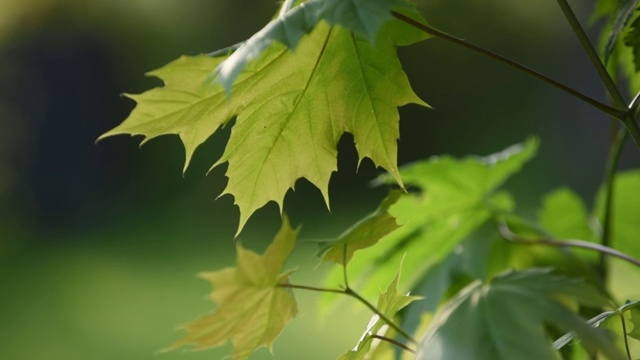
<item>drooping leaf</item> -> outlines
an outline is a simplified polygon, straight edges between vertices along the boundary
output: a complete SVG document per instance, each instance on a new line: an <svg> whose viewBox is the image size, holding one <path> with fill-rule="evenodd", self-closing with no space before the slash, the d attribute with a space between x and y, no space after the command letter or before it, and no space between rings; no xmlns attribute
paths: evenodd
<svg viewBox="0 0 640 360"><path fill-rule="evenodd" d="M415 30L396 20L390 20L383 25L374 44L340 26L331 27L321 20L310 33L301 38L294 53L278 42L273 42L241 72L233 83L232 96L228 99L221 84L205 84L206 77L227 58L183 57L152 73L165 81L165 86L131 97L139 103L126 121L99 138L120 134L145 135L145 141L164 134L178 134L186 148L185 170L197 147L219 128L237 116L225 152L214 166L228 162L227 175L229 181L224 193L233 195L240 210L239 232L253 212L273 200L281 207L286 193L301 178L305 178L319 188L328 205L328 185L331 174L337 170L337 142L346 131L352 134L361 160L367 157L386 170L400 183L397 167L398 107L410 103L427 105L413 93L396 54L396 45L418 40Z"/></svg>
<svg viewBox="0 0 640 360"><path fill-rule="evenodd" d="M297 304L290 290L278 285L288 283L290 272L281 273L283 265L295 244L297 231L292 230L285 215L282 226L263 256L237 245L237 267L232 267L213 272L203 273L201 277L211 282L213 289L210 298L217 306L213 312L203 316L185 325L187 334L166 350L172 350L185 345L194 345L198 350L225 345L230 340L233 344L232 359L247 359L254 350L262 346L270 348L273 342L287 324L297 313Z"/></svg>
<svg viewBox="0 0 640 360"><path fill-rule="evenodd" d="M349 276L353 279L360 279L363 283L362 291L369 296L375 296L377 289L375 284L388 282L395 272L395 268L406 252L404 263L405 274L409 274L407 283L411 285L421 277L429 267L442 260L461 242L496 213L508 211L514 206L509 194L495 190L534 156L538 145L537 140L532 139L521 145L511 147L502 152L485 157L469 157L460 160L445 156L437 157L410 165L402 169L401 173L404 181L419 189L421 193L411 193L403 195L389 210L401 227L383 238L373 247L359 251L349 264ZM341 283L342 269L336 268L329 275L326 281L332 286Z"/></svg>
<svg viewBox="0 0 640 360"><path fill-rule="evenodd" d="M601 330L590 326L576 314L568 309L558 300L558 295L584 304L601 306L607 304L606 298L593 288L582 282L552 274L547 270L533 269L522 272L510 272L498 277L485 284L479 281L471 284L445 305L436 315L429 330L421 341L416 358L433 360L444 359L470 360L529 359L543 360L556 358L545 330L545 324L553 324L565 329L574 331L590 349L600 351L610 359L625 359L611 341Z"/></svg>
<svg viewBox="0 0 640 360"><path fill-rule="evenodd" d="M560 188L546 195L543 199L543 203L542 208L539 214L540 223L542 227L554 236L560 238L572 238L586 240L590 241L594 239L594 234L589 225L589 219L587 211L582 199L574 192L568 188Z"/></svg>
<svg viewBox="0 0 640 360"><path fill-rule="evenodd" d="M326 262L330 261L341 265L348 264L356 251L375 245L380 239L398 228L394 217L389 214L389 207L395 203L401 195L401 191L392 191L377 210L357 223L342 234L323 251L321 262Z"/></svg>
<svg viewBox="0 0 640 360"><path fill-rule="evenodd" d="M399 269L396 275L389 285L384 293L380 294L376 308L385 317L393 321L394 318L399 311L413 302L423 298L418 296L411 296L408 294L403 294L398 291L398 285L401 273ZM366 329L355 348L341 356L338 360L361 360L369 357L374 339L371 335L385 335L388 325L376 314L374 314L366 328ZM399 266L402 268L402 264Z"/></svg>

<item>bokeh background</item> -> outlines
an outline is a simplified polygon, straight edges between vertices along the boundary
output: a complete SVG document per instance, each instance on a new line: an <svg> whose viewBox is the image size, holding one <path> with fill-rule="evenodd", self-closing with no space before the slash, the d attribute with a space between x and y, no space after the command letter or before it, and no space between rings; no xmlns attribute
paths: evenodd
<svg viewBox="0 0 640 360"><path fill-rule="evenodd" d="M142 75L184 54L205 53L242 41L266 23L279 6L275 1L239 0L79 0L1 0L0 5L0 339L0 359L217 359L229 353L229 347L214 351L156 353L181 335L176 327L213 308L205 298L210 286L194 276L200 271L216 269L233 264L238 212L229 196L215 200L225 186L224 167L205 175L209 167L221 155L229 129L217 133L197 152L192 167L182 176L184 152L176 136L165 136L138 149L139 139L121 136L94 143L98 136L121 122L135 105L119 94L142 92L161 83ZM611 127L607 117L575 99L533 79L439 40L430 40L398 51L416 92L436 109L430 110L410 106L401 110L400 164L438 154L488 154L536 134L543 141L539 156L508 184L523 214L535 214L541 194L564 184L572 187L590 204L602 177ZM602 98L605 92L554 1L500 0L420 0L419 8L431 24L529 65L592 96ZM356 172L357 157L349 135L340 144L339 171L331 181L332 210L327 212L319 193L303 180L287 197L284 208L295 224L305 224L291 265L300 267L294 278L300 284L320 281L324 268L316 269L315 246L309 241L332 238L377 205L386 190L368 185L378 172L368 161ZM274 358L262 349L255 358L330 359L354 346L370 314L349 302L319 319L315 294L299 294L301 314L276 342ZM261 252L279 227L279 210L272 203L257 213L237 240ZM594 4L590 1L572 1L585 25ZM638 152L629 145L623 155L623 168L640 164Z"/></svg>

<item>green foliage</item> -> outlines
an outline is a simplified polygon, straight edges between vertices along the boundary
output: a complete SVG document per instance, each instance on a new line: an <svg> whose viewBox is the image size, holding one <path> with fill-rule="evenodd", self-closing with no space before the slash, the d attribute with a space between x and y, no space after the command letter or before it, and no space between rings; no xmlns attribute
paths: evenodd
<svg viewBox="0 0 640 360"><path fill-rule="evenodd" d="M533 269L525 272L510 272L497 277L487 284L478 281L471 284L445 305L433 320L429 330L422 341L416 359L457 359L461 360L496 359L556 359L545 333L544 323L556 324L566 329L573 329L586 343L605 354L609 359L624 359L607 336L603 332L584 323L578 316L558 302L557 296L562 295L583 303L596 306L606 305L606 299L591 287L579 282L552 274L546 270Z"/></svg>
<svg viewBox="0 0 640 360"><path fill-rule="evenodd" d="M508 194L497 190L504 182L534 156L539 142L535 139L530 139L526 143L511 147L501 152L485 157L470 157L458 160L451 157L441 156L406 166L401 171L402 180L421 191L404 194L389 210L402 227L380 240L376 246L359 252L358 256L351 261L348 273L354 278L367 279L363 290L366 295L376 294L378 284L389 281L389 275L405 255L404 266L405 273L409 274L408 286L415 284L429 267L444 259L456 246L482 225L501 213L510 211L514 205ZM341 269L335 269L328 277L326 283L331 286L341 281Z"/></svg>
<svg viewBox="0 0 640 360"><path fill-rule="evenodd" d="M214 311L186 325L187 335L169 348L192 345L199 349L233 343L233 359L245 359L260 346L268 347L298 311L292 289L351 297L375 313L356 347L340 359L394 359L393 344L420 359L579 359L597 356L624 360L619 344L640 336L638 301L612 306L618 299L608 286L607 256L614 256L640 267L640 244L640 171L615 174L621 143L611 149L612 166L596 199L594 220L581 198L565 186L544 196L537 223L517 214L513 197L501 187L534 157L540 144L535 137L487 157L471 156L460 159L442 155L397 168L398 107L411 103L427 106L413 91L397 56L396 47L421 41L433 35L507 64L584 100L600 110L608 106L512 61L432 28L411 5L400 0L287 0L275 18L247 41L209 56L183 57L149 74L164 80L164 86L130 97L138 103L128 119L99 138L121 134L144 135L143 143L163 134L178 134L186 149L185 171L196 149L219 128L234 123L226 149L214 167L228 162L226 194L231 194L240 210L238 233L256 210L273 200L282 210L285 194L303 177L318 188L329 205L329 179L337 167L337 144L344 133L352 133L360 162L366 157L387 171L376 184L396 187L375 211L352 226L322 250L320 262L334 264L321 287L289 283L290 272L280 272L298 236L284 216L282 227L263 256L237 246L237 266L202 275L213 284L212 300L218 305ZM620 68L631 93L640 89L639 65L640 25L637 0L599 0L592 19L606 18L602 56L616 81ZM633 102L622 109L604 111L622 121L639 146L640 138ZM601 325L616 315L630 319L627 331L605 331ZM577 34L583 34L568 10L567 17ZM407 294L404 289L426 296L425 302ZM605 85L611 80L595 61ZM590 42L581 37L581 44L594 55ZM565 346L578 337L582 348ZM399 266L409 275L401 284ZM609 84L610 93L618 94L619 86ZM382 295L378 289L384 283L391 283ZM587 321L582 314L601 314ZM568 332L552 344L559 331ZM378 297L377 306L366 299ZM581 253L567 248L582 248Z"/></svg>
<svg viewBox="0 0 640 360"><path fill-rule="evenodd" d="M640 301L633 302L628 302L624 305L614 310L605 312L598 315L586 322L593 327L603 327L604 323L613 318L625 316L628 311L631 315L631 322L634 326L632 330L627 332L630 337L638 339L638 330L640 330L636 325L638 320L634 315L637 316L638 308ZM569 332L555 341L553 345L555 349L560 349L570 343L576 336L576 332Z"/></svg>
<svg viewBox="0 0 640 360"><path fill-rule="evenodd" d="M210 296L211 300L218 305L215 311L191 322L185 326L187 335L166 350L171 350L184 345L194 345L199 349L222 346L229 341L233 342L234 347L232 359L247 359L252 352L259 347L266 346L270 349L273 341L287 324L297 313L297 304L290 289L279 286L288 283L290 272L281 273L282 268L295 244L297 232L291 229L286 217L284 217L282 227L264 254L259 255L237 244L237 267L227 268L214 272L202 273L201 277L211 282L214 289Z"/></svg>

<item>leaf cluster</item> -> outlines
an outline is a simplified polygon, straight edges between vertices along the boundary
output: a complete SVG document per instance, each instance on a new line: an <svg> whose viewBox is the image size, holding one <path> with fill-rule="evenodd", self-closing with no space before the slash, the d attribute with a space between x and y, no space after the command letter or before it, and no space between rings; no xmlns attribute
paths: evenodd
<svg viewBox="0 0 640 360"><path fill-rule="evenodd" d="M165 134L178 134L185 148L185 172L196 149L223 126L231 126L231 134L223 155L211 167L227 164L228 185L223 193L232 195L240 211L239 233L255 210L274 200L282 211L285 194L303 177L318 188L329 206L329 180L337 168L337 143L346 132L353 135L360 162L367 157L387 172L375 182L392 190L378 208L331 241L321 244L320 262L332 265L321 285L296 284L283 268L299 236L284 215L281 228L263 255L259 255L238 244L236 266L200 275L214 287L209 298L217 305L213 311L185 325L186 335L167 349L191 346L202 349L233 343L232 359L246 359L259 347L271 348L273 341L298 312L293 291L322 291L325 305L334 303L337 296L348 297L366 306L373 314L360 340L339 359L396 359L392 345L405 351L403 358L430 359L542 359L632 358L629 344L640 339L640 300L628 301L610 283L618 274L607 255L636 265L630 272L639 276L640 254L640 170L616 173L617 158L628 132L634 136L637 99L620 112L519 64L431 27L410 3L400 0L286 0L272 21L245 42L207 55L182 57L148 74L160 78L165 85L131 97L138 105L124 122L99 138L125 134L145 136L142 143ZM541 143L535 137L488 156L437 156L400 167L397 163L398 107L411 103L429 107L412 89L395 50L426 39L433 35L497 60L562 89L601 110L608 109L625 125L613 142L608 171L591 209L567 186L546 194L535 219L519 215L514 198L503 186L533 159ZM631 95L640 91L640 0L598 0L592 21L604 20L600 54L602 61L594 64L615 102L621 101L620 86L611 79L623 78ZM588 53L595 53L574 19L565 0L558 1ZM381 284L390 284L381 292Z"/></svg>

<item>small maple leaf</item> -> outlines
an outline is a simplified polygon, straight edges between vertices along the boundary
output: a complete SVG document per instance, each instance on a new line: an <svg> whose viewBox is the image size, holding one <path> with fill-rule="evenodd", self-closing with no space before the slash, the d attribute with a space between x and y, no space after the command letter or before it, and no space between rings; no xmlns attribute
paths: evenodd
<svg viewBox="0 0 640 360"><path fill-rule="evenodd" d="M294 246L298 231L291 228L285 215L282 226L272 243L262 256L237 245L237 267L230 267L218 271L203 273L201 277L211 282L213 289L210 297L217 307L212 313L203 316L185 325L186 336L169 347L166 351L170 351L185 345L194 345L198 350L225 345L230 340L233 344L232 359L247 359L251 353L260 347L264 346L270 349L274 340L281 332L286 325L297 313L297 305L291 290L278 285L287 283L291 272L280 273L283 265Z"/></svg>
<svg viewBox="0 0 640 360"><path fill-rule="evenodd" d="M403 294L398 291L398 284L400 280L401 270L399 269L396 275L389 285L386 291L380 294L376 308L388 319L393 319L399 311L413 302L423 298L419 296L412 296L408 294ZM359 360L367 358L371 351L374 339L372 335L384 335L388 327L376 313L371 319L363 335L354 349L342 355L338 360ZM403 268L401 262L400 268Z"/></svg>

